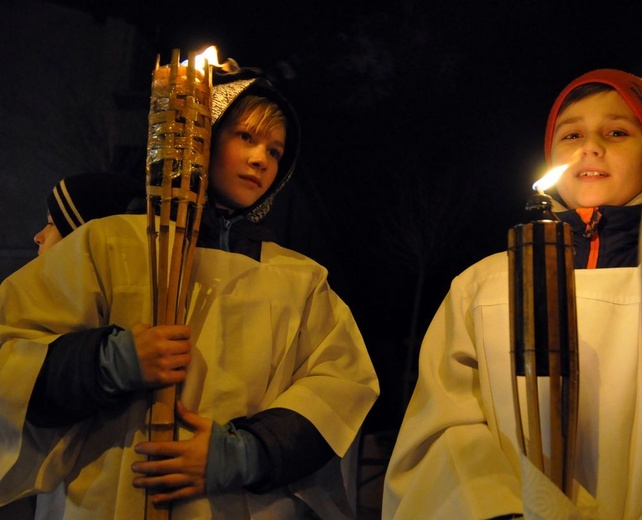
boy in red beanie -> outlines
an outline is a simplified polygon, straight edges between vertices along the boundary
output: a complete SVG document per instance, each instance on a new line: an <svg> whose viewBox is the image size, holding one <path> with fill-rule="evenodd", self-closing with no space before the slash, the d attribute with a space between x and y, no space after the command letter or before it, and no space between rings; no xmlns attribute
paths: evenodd
<svg viewBox="0 0 642 520"><path fill-rule="evenodd" d="M554 210L562 220L569 222L573 229L580 360L580 401L574 497L572 501L524 460L517 443L510 369L508 258L505 252L486 257L454 279L449 292L427 330L420 353L418 381L403 422L386 475L383 504L383 520L419 518L495 519L500 518L576 518L639 519L642 515L642 498L638 490L642 475L641 423L642 403L637 394L642 372L640 364L640 268L637 263L642 195L642 79L625 72L607 69L589 72L567 85L553 105L546 128L545 151L550 166L569 165L557 183Z"/></svg>
<svg viewBox="0 0 642 520"><path fill-rule="evenodd" d="M635 76L618 70L602 69L587 73L573 81L558 97L550 113L546 127L545 150L547 160L551 166L569 164L568 168L557 182L554 195L562 205L555 207L559 217L570 224L573 230L576 268L637 266L642 177L642 136L640 132L642 117L642 81Z"/></svg>

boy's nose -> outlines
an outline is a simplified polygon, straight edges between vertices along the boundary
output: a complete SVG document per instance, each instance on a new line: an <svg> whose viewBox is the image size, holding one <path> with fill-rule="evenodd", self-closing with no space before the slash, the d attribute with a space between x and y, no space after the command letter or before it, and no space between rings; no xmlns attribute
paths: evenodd
<svg viewBox="0 0 642 520"><path fill-rule="evenodd" d="M582 150L586 155L601 156L604 154L604 147L599 138L594 136L587 136L584 141L582 146Z"/></svg>
<svg viewBox="0 0 642 520"><path fill-rule="evenodd" d="M250 163L255 167L260 169L264 169L267 165L267 160L268 156L267 151L264 147L260 146L253 147L250 157Z"/></svg>
<svg viewBox="0 0 642 520"><path fill-rule="evenodd" d="M41 230L35 235L33 239L36 244L39 245L43 242L43 230Z"/></svg>

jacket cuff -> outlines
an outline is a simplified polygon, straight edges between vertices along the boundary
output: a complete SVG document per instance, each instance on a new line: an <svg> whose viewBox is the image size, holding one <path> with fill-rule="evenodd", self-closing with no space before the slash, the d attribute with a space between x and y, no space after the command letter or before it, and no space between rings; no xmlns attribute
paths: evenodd
<svg viewBox="0 0 642 520"><path fill-rule="evenodd" d="M232 423L228 423L222 426L214 422L212 429L206 471L206 494L210 495L224 492L249 485L261 479L268 471L268 459L263 448L254 436L247 432L236 429Z"/></svg>

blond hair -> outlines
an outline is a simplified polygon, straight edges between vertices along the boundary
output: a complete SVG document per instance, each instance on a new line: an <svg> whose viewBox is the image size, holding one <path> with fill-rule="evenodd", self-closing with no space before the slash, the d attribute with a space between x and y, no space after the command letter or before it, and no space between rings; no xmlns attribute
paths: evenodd
<svg viewBox="0 0 642 520"><path fill-rule="evenodd" d="M287 123L286 116L276 103L264 97L249 95L243 97L231 110L229 114L226 118L225 126L229 126L237 124L242 120L247 124L250 130L262 134L266 134L280 126L286 129Z"/></svg>

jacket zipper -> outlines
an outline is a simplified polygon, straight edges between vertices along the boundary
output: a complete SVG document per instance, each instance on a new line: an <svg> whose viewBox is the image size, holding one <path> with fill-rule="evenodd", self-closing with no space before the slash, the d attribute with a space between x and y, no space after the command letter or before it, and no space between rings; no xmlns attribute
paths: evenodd
<svg viewBox="0 0 642 520"><path fill-rule="evenodd" d="M220 249L227 252L230 252L230 231L233 224L241 218L243 218L239 216L229 219L225 217L221 217L221 225L219 243Z"/></svg>

